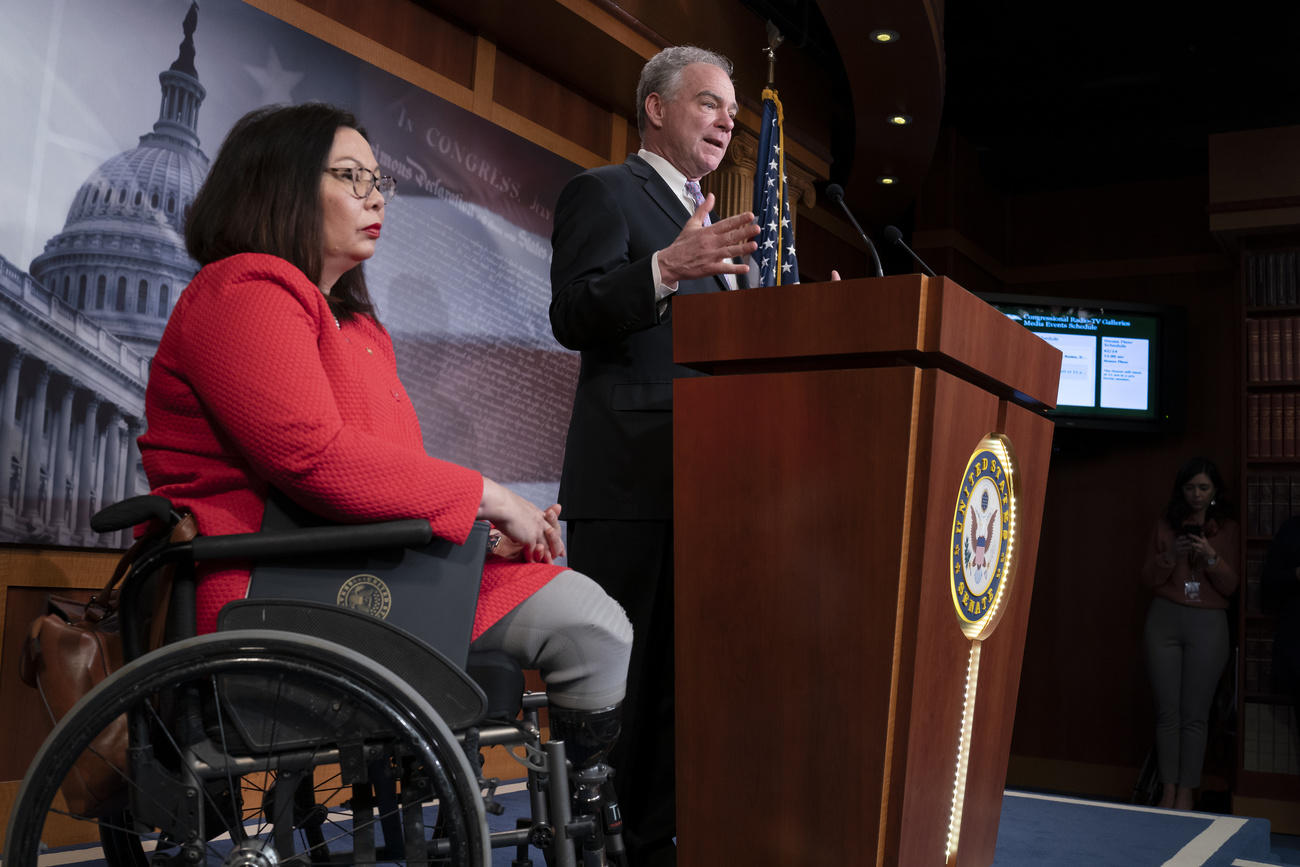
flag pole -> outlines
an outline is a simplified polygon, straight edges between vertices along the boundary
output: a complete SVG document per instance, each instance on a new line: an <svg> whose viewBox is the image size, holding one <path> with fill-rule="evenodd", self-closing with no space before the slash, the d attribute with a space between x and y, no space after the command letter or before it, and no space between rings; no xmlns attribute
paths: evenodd
<svg viewBox="0 0 1300 867"><path fill-rule="evenodd" d="M768 46L762 50L768 59L768 66L767 87L775 89L775 65L776 61L775 50L785 40L783 35L770 19L766 24L766 31L768 39Z"/></svg>
<svg viewBox="0 0 1300 867"><path fill-rule="evenodd" d="M761 95L763 109L759 132L759 152L755 176L754 209L760 229L754 261L758 268L758 286L772 286L799 282L792 226L789 217L785 165L784 116L775 84L775 51L785 38L772 22L767 21L768 46L763 50L768 60L768 81Z"/></svg>

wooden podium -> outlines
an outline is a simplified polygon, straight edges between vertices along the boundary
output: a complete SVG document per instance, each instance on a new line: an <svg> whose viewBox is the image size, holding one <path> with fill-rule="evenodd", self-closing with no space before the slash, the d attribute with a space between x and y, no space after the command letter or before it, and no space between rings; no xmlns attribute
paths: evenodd
<svg viewBox="0 0 1300 867"><path fill-rule="evenodd" d="M1011 738L1053 426L1029 408L1055 404L1061 353L949 280L910 275L674 298L674 360L714 375L675 380L674 456L678 822L680 865L990 865L993 859ZM1017 499L1014 537L1002 540L1010 559L996 628L976 644L961 629L949 566L961 545L953 523L973 453L990 432L1010 443ZM968 668L975 668L968 708Z"/></svg>

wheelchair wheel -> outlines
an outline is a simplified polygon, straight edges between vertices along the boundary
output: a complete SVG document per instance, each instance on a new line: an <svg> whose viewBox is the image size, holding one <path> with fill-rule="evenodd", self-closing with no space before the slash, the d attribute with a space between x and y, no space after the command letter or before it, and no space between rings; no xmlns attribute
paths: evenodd
<svg viewBox="0 0 1300 867"><path fill-rule="evenodd" d="M455 737L425 699L383 667L344 647L315 638L262 630L241 630L191 638L144 656L106 679L64 718L41 747L20 788L5 839L4 864L37 865L39 853L68 840L103 836L107 863L123 866L148 863L269 865L279 863L489 865L490 847L478 781ZM129 773L115 772L113 797L74 812L61 790L74 791L88 768L108 766L107 759L89 748L97 733L126 713L130 730Z"/></svg>

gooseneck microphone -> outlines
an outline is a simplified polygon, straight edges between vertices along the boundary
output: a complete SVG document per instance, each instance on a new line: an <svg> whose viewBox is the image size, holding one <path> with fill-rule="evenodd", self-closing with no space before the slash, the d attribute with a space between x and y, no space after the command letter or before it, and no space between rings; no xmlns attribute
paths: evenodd
<svg viewBox="0 0 1300 867"><path fill-rule="evenodd" d="M843 209L849 220L866 244L870 252L873 262L876 277L884 276L883 270L879 256L875 245L856 220L844 201L844 188L838 184L832 183L825 188L826 195Z"/></svg>
<svg viewBox="0 0 1300 867"><path fill-rule="evenodd" d="M925 274L932 277L937 276L921 257L917 254L904 242L901 231L893 225L889 225L884 228L883 233L886 240L891 243L901 247L921 267Z"/></svg>

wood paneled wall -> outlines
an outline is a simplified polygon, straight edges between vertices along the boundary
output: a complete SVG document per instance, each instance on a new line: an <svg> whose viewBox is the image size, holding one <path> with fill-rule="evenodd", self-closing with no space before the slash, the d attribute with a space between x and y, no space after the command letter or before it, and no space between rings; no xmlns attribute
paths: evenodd
<svg viewBox="0 0 1300 867"><path fill-rule="evenodd" d="M1150 595L1139 586L1137 575L1153 525L1166 502L1177 466L1194 454L1214 458L1237 493L1242 480L1237 478L1239 321L1234 265L1209 232L1205 177L1018 196L1002 194L980 174L974 152L951 134L943 141L917 213L916 248L938 269L971 290L1176 305L1187 309L1186 421L1181 429L1155 434L1058 430L1054 444L1014 737L1010 784L1127 799L1154 738L1154 715L1140 639ZM1206 769L1208 789L1226 789L1232 763L1226 740L1212 732Z"/></svg>

